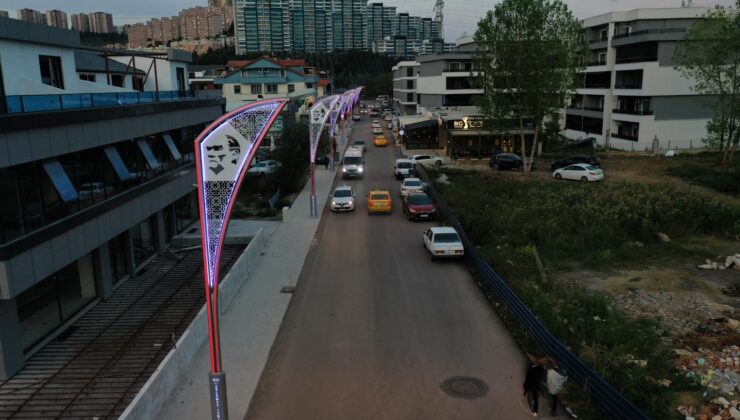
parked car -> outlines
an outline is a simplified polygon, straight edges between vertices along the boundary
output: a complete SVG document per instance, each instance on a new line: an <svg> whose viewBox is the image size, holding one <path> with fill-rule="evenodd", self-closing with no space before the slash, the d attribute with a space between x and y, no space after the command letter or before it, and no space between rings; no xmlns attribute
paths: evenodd
<svg viewBox="0 0 740 420"><path fill-rule="evenodd" d="M423 192L424 188L424 185L420 179L414 177L410 177L403 180L400 185L400 193L401 197L405 197L412 192Z"/></svg>
<svg viewBox="0 0 740 420"><path fill-rule="evenodd" d="M583 182L592 181L590 182L603 180L604 177L603 172L600 168L584 163L579 163L562 168L556 169L553 173L553 177L558 180L564 179L569 180L575 180Z"/></svg>
<svg viewBox="0 0 740 420"><path fill-rule="evenodd" d="M396 159L394 166L394 175L397 179L401 179L406 177L413 176L414 172L413 164L411 160L407 159Z"/></svg>
<svg viewBox="0 0 740 420"><path fill-rule="evenodd" d="M371 127L381 127L381 125L380 120L376 119L374 119L371 124Z"/></svg>
<svg viewBox="0 0 740 420"><path fill-rule="evenodd" d="M372 131L371 129L372 134L382 134L383 132L383 131L382 127L372 127Z"/></svg>
<svg viewBox="0 0 740 420"><path fill-rule="evenodd" d="M335 189L334 193L330 195L330 210L335 212L344 211L351 211L355 210L355 194L351 186L343 185L345 186L339 186Z"/></svg>
<svg viewBox="0 0 740 420"><path fill-rule="evenodd" d="M364 140L357 140L353 142L351 147L357 147L361 148L363 153L366 152L366 144Z"/></svg>
<svg viewBox="0 0 740 420"><path fill-rule="evenodd" d="M358 121L362 118L361 117L359 114L355 113L352 117L353 121Z"/></svg>
<svg viewBox="0 0 740 420"><path fill-rule="evenodd" d="M406 157L415 165L420 163L426 165L442 166L444 163L443 157L426 155L420 154L413 155Z"/></svg>
<svg viewBox="0 0 740 420"><path fill-rule="evenodd" d="M403 199L402 208L404 214L406 214L408 220L415 220L413 219L425 220L434 219L436 216L436 205L426 193L422 192L411 192Z"/></svg>
<svg viewBox="0 0 740 420"><path fill-rule="evenodd" d="M432 227L423 232L423 240L424 246L430 253L432 259L443 257L464 257L464 247L458 234L454 228L450 227Z"/></svg>
<svg viewBox="0 0 740 420"><path fill-rule="evenodd" d="M489 162L489 166L490 166L492 170L522 170L524 165L524 160L518 155L511 153L497 153L492 156ZM535 169L535 164L533 161L532 169Z"/></svg>
<svg viewBox="0 0 740 420"><path fill-rule="evenodd" d="M595 156L577 155L579 156L572 156L562 159L555 161L551 166L551 170L554 171L557 169L579 163L585 163L595 167L601 168L601 162L599 158Z"/></svg>
<svg viewBox="0 0 740 420"><path fill-rule="evenodd" d="M264 160L249 168L248 173L260 175L271 174L277 171L281 166L280 162L273 160Z"/></svg>
<svg viewBox="0 0 740 420"><path fill-rule="evenodd" d="M386 137L382 135L378 136L377 135L374 139L374 143L376 147L384 147L388 145L388 141Z"/></svg>
<svg viewBox="0 0 740 420"><path fill-rule="evenodd" d="M367 206L368 214L371 214L380 212L389 214L392 213L392 204L391 195L389 191L384 189L374 189L369 191L368 196Z"/></svg>

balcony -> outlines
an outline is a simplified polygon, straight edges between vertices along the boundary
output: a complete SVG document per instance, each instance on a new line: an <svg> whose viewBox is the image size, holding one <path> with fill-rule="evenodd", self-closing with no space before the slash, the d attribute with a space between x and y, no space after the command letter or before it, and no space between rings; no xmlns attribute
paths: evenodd
<svg viewBox="0 0 740 420"><path fill-rule="evenodd" d="M613 39L619 39L637 36L649 34L654 34L677 33L684 33L687 31L686 28L656 28L652 29L648 29L637 31L632 31L627 33L617 34L613 35Z"/></svg>
<svg viewBox="0 0 740 420"><path fill-rule="evenodd" d="M49 95L14 95L5 97L5 114L13 114L94 108L119 106L188 100L195 99L195 94L190 91L160 91L158 92L132 92L102 93L63 94Z"/></svg>
<svg viewBox="0 0 740 420"><path fill-rule="evenodd" d="M590 66L603 66L607 64L607 60L606 59L600 60L596 59L598 60L593 60L588 62L587 65Z"/></svg>
<svg viewBox="0 0 740 420"><path fill-rule="evenodd" d="M590 111L603 112L603 107L591 107L576 105L572 106L570 106L566 109L573 110L581 110Z"/></svg>
<svg viewBox="0 0 740 420"><path fill-rule="evenodd" d="M650 115L654 115L654 112L651 110L629 109L623 108L612 109L612 112L615 113L632 115L645 116Z"/></svg>

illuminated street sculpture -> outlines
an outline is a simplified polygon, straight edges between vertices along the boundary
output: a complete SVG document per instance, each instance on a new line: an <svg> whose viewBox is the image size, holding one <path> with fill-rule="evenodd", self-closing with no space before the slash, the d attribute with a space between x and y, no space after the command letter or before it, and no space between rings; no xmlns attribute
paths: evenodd
<svg viewBox="0 0 740 420"><path fill-rule="evenodd" d="M329 117L330 112L339 100L339 96L333 95L320 99L310 110L310 131L309 135L310 147L310 162L311 166L310 179L311 184L310 207L311 217L318 217L317 203L315 187L315 159L318 146L322 131Z"/></svg>
<svg viewBox="0 0 740 420"><path fill-rule="evenodd" d="M283 99L276 99L257 102L244 106L221 117L204 130L195 140L195 154L200 217L208 325L211 368L209 383L213 419L224 420L228 418L225 375L221 365L221 360L218 315L218 271L222 247L233 205L247 169L263 138L287 102Z"/></svg>

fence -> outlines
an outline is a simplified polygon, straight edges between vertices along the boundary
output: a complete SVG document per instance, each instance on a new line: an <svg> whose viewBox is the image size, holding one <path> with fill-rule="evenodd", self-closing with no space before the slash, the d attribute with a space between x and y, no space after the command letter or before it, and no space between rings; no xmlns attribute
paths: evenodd
<svg viewBox="0 0 740 420"><path fill-rule="evenodd" d="M5 97L6 114L22 113L102 107L175 101L196 98L191 91L162 91L156 92L150 91L148 92L117 92L39 95L13 95Z"/></svg>
<svg viewBox="0 0 740 420"><path fill-rule="evenodd" d="M544 352L557 360L559 366L567 370L569 379L583 388L590 396L595 405L610 419L648 419L647 415L622 395L582 361L579 357L571 352L541 324L534 314L494 270L481 255L474 244L470 241L458 219L454 215L442 196L437 191L423 167L420 164L417 168L418 175L428 184L428 193L437 203L438 211L459 234L465 247L466 256L479 280L480 286L485 290L494 294L499 299Z"/></svg>

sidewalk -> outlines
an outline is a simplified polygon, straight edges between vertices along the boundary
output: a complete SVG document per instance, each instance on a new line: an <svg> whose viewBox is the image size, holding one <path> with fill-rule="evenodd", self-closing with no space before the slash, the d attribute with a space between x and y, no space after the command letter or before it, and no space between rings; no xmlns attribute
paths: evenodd
<svg viewBox="0 0 740 420"><path fill-rule="evenodd" d="M310 185L308 182L291 207L286 222L275 222L274 231L267 240L264 251L245 283L221 317L221 334L222 364L226 374L229 418L240 419L244 417L292 296L281 292L281 288L296 285L319 224L320 218L311 218L309 205ZM207 419L211 417L211 406L208 382L210 363L209 350L205 339L186 374L181 377L176 388L156 417L163 419ZM321 215L333 183L335 172L316 168L316 190L319 215Z"/></svg>

